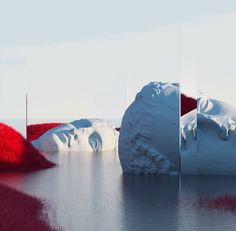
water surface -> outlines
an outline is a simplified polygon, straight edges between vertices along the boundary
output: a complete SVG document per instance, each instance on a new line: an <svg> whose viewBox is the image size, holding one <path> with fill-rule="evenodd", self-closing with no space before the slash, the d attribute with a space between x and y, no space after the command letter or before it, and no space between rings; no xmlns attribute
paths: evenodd
<svg viewBox="0 0 236 231"><path fill-rule="evenodd" d="M82 152L65 152L59 153L44 154L50 159L58 164L57 168L28 173L8 173L0 175L0 182L24 192L47 200L50 206L48 214L50 221L53 225L59 224L64 230L73 231L91 231L133 231L151 231L155 230L166 231L178 230L181 231L209 231L213 230L236 231L236 214L224 211L205 208L201 208L195 204L200 197L207 198L212 198L224 195L236 195L236 177L221 176L204 177L182 176L181 179L177 176L139 175L123 174L120 165L117 152L111 152L96 153Z"/></svg>

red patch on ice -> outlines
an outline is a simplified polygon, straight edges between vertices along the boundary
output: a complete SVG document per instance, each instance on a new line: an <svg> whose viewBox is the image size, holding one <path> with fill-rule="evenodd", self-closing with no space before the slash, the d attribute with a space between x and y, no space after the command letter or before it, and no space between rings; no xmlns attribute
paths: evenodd
<svg viewBox="0 0 236 231"><path fill-rule="evenodd" d="M197 108L197 101L193 98L187 96L183 94L181 94L181 116L186 114L191 111Z"/></svg>
<svg viewBox="0 0 236 231"><path fill-rule="evenodd" d="M56 165L50 162L44 157L32 146L30 142L25 139L20 133L16 131L12 128L0 122L0 171L26 171L37 170L52 167Z"/></svg>
<svg viewBox="0 0 236 231"><path fill-rule="evenodd" d="M43 221L43 215L42 211L44 207L40 200L34 197L32 197L0 184L0 196L1 200L0 207L0 231L11 231L15 230L20 231L51 231L55 230L48 225L44 219Z"/></svg>
<svg viewBox="0 0 236 231"><path fill-rule="evenodd" d="M236 212L236 196L225 195L225 196L218 197L214 198L205 198L207 199L199 198L199 199L197 203L198 206L204 208L217 209L232 212Z"/></svg>
<svg viewBox="0 0 236 231"><path fill-rule="evenodd" d="M27 139L28 141L32 141L37 139L42 135L49 130L62 124L63 123L44 123L42 124L36 124L27 126Z"/></svg>

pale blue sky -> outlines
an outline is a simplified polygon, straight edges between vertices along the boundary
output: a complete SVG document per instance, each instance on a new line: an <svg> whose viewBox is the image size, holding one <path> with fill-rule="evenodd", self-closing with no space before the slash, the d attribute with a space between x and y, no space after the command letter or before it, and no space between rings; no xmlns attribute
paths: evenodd
<svg viewBox="0 0 236 231"><path fill-rule="evenodd" d="M198 0L134 1L127 0L75 1L44 0L38 1L29 0L13 1L0 1L0 89L1 117L22 118L25 114L24 99L26 87L29 94L29 117L34 118L75 118L86 117L121 118L128 104L133 100L136 93L145 84L151 81L163 81L180 82L180 76L184 91L194 96L200 91L208 92L204 94L232 103L236 102L235 84L236 74L235 68L236 52L235 46L236 36L236 0ZM28 84L21 86L28 78ZM223 80L229 84L222 83Z"/></svg>
<svg viewBox="0 0 236 231"><path fill-rule="evenodd" d="M38 1L32 0L0 0L0 26L1 30L0 43L2 47L8 46L36 44L62 42L74 42L92 40L113 35L137 32L151 29L158 26L169 25L197 20L210 14L228 13L236 10L236 0L149 0L145 1L141 0L55 0L42 0Z"/></svg>

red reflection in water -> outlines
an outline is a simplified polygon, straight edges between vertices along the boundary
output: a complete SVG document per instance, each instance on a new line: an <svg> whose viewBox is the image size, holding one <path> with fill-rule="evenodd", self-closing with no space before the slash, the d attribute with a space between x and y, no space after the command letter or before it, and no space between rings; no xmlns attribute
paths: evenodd
<svg viewBox="0 0 236 231"><path fill-rule="evenodd" d="M41 169L45 168L49 168L54 166L54 164L50 162L44 157L32 146L30 142L25 139L20 133L16 131L12 128L0 122L0 171L28 171Z"/></svg>
<svg viewBox="0 0 236 231"><path fill-rule="evenodd" d="M49 226L43 218L42 211L44 207L42 203L39 199L26 195L13 189L7 187L0 184L0 196L1 200L0 207L0 231L11 231L15 230L20 231L51 231L56 230Z"/></svg>
<svg viewBox="0 0 236 231"><path fill-rule="evenodd" d="M236 212L236 196L235 196L226 195L222 196L214 198L203 198L199 197L197 204L198 207L203 208L217 209L232 212Z"/></svg>

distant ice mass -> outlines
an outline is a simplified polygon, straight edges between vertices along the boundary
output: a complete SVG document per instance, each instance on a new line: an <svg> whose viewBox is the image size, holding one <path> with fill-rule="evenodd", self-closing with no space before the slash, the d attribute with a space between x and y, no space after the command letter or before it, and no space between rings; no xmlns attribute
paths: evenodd
<svg viewBox="0 0 236 231"><path fill-rule="evenodd" d="M137 94L135 100L126 111L123 117L121 127L119 141L119 158L124 172L141 173L176 174L179 169L179 98L180 92L178 83L172 83L152 82L143 87L141 91Z"/></svg>
<svg viewBox="0 0 236 231"><path fill-rule="evenodd" d="M66 123L54 128L49 130L32 143L37 149L43 152L49 152L72 151L112 151L117 149L118 141L118 133L113 125L108 122L102 120L96 119L81 119L70 123Z"/></svg>
<svg viewBox="0 0 236 231"><path fill-rule="evenodd" d="M213 99L208 99L200 98L198 101L198 109L184 115L181 119L181 172L184 174L198 174L221 175L236 175L236 134L235 130L236 126L236 108L226 103Z"/></svg>

